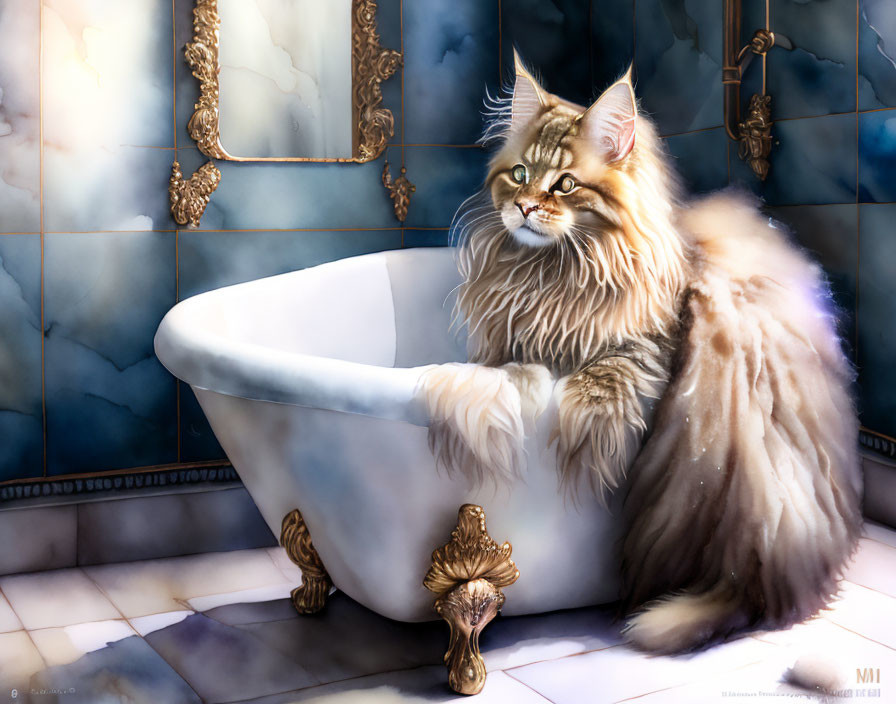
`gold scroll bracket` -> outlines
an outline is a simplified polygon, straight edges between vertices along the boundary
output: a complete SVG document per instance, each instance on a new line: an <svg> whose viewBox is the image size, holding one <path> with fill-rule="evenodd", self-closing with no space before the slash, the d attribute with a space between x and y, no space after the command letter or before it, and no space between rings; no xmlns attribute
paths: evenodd
<svg viewBox="0 0 896 704"><path fill-rule="evenodd" d="M198 169L188 180L184 179L179 162L174 160L172 167L172 174L169 181L169 195L170 207L173 218L177 224L198 227L212 194L220 184L221 174L213 162L209 161Z"/></svg>
<svg viewBox="0 0 896 704"><path fill-rule="evenodd" d="M393 201L395 216L403 224L407 217L410 201L410 196L416 189L415 185L406 177L406 168L402 165L398 178L393 179L390 170L389 164L386 160L382 174L382 182L389 192L390 197Z"/></svg>
<svg viewBox="0 0 896 704"><path fill-rule="evenodd" d="M479 634L498 612L505 602L505 597L501 589L514 583L519 578L519 572L510 557L512 548L508 542L498 545L487 533L484 510L478 505L466 504L459 509L457 526L451 534L451 540L432 553L432 564L424 580L424 586L437 595L435 610L450 626L449 648L444 657L449 673L449 684L454 691L468 695L477 694L484 686L487 673L479 648Z"/></svg>
<svg viewBox="0 0 896 704"><path fill-rule="evenodd" d="M284 517L281 527L280 543L286 550L288 557L302 570L302 584L291 592L292 604L300 614L313 614L323 609L333 583L328 574L319 555L314 547L306 525L299 509L294 509Z"/></svg>

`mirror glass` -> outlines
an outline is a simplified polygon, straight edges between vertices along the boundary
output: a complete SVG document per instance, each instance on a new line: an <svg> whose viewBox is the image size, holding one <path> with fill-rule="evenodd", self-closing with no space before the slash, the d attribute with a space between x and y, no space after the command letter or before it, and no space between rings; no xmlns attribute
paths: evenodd
<svg viewBox="0 0 896 704"><path fill-rule="evenodd" d="M348 159L353 156L352 103L352 0L219 0L218 9L221 20L218 57L219 67L219 127L221 144L231 156L249 158L277 158Z"/></svg>

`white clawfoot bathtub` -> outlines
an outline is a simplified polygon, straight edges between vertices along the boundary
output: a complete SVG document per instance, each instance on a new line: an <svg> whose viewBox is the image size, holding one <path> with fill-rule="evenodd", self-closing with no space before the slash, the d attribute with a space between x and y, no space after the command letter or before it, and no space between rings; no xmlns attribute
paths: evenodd
<svg viewBox="0 0 896 704"><path fill-rule="evenodd" d="M552 449L545 449L557 414L553 402L527 437L528 466L514 486L471 486L465 478L438 473L427 443L427 412L414 393L419 377L429 364L465 360L464 342L448 330L459 277L450 248L395 251L362 256L204 293L179 303L166 315L155 337L155 352L169 371L192 387L216 435L275 536L285 514L298 507L334 584L355 600L386 617L404 621L435 620L434 595L422 586L433 550L448 541L462 503L476 503L485 509L489 533L497 542L510 541L520 578L506 589L505 615L533 613L613 601L619 588L614 548L620 527L618 506L610 506L613 515L586 498L577 508L560 492Z"/></svg>

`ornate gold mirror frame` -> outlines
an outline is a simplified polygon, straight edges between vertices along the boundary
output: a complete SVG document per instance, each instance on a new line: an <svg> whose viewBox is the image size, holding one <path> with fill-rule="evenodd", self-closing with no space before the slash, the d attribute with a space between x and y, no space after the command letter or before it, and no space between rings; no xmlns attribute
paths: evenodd
<svg viewBox="0 0 896 704"><path fill-rule="evenodd" d="M220 19L216 0L195 0L193 41L185 45L185 57L200 85L200 96L188 125L189 134L195 140L200 151L211 158L243 162L335 162L364 163L378 158L384 151L388 141L394 135L394 120L392 111L382 106L381 83L393 75L402 64L401 52L381 48L376 28L376 0L352 0L352 35L351 39L353 156L344 158L280 157L239 157L229 154L221 143L219 129L219 99L218 62ZM172 213L177 223L197 226L210 196L220 181L220 173L210 161L188 180L184 179L175 162L169 191ZM403 221L398 205L396 200L396 216ZM394 190L391 183L386 188Z"/></svg>

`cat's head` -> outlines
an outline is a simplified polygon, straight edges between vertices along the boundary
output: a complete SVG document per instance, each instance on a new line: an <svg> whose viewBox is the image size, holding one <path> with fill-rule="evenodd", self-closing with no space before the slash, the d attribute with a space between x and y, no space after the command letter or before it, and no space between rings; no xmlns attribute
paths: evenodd
<svg viewBox="0 0 896 704"><path fill-rule="evenodd" d="M650 125L639 116L630 71L612 85L587 109L544 91L515 54L516 78L508 117L504 117L503 144L492 161L487 183L493 204L506 229L517 243L530 247L544 247L562 242L564 238L593 236L605 230L622 228L626 202L633 196L632 190L639 187L638 169L663 168L655 163L656 139Z"/></svg>

